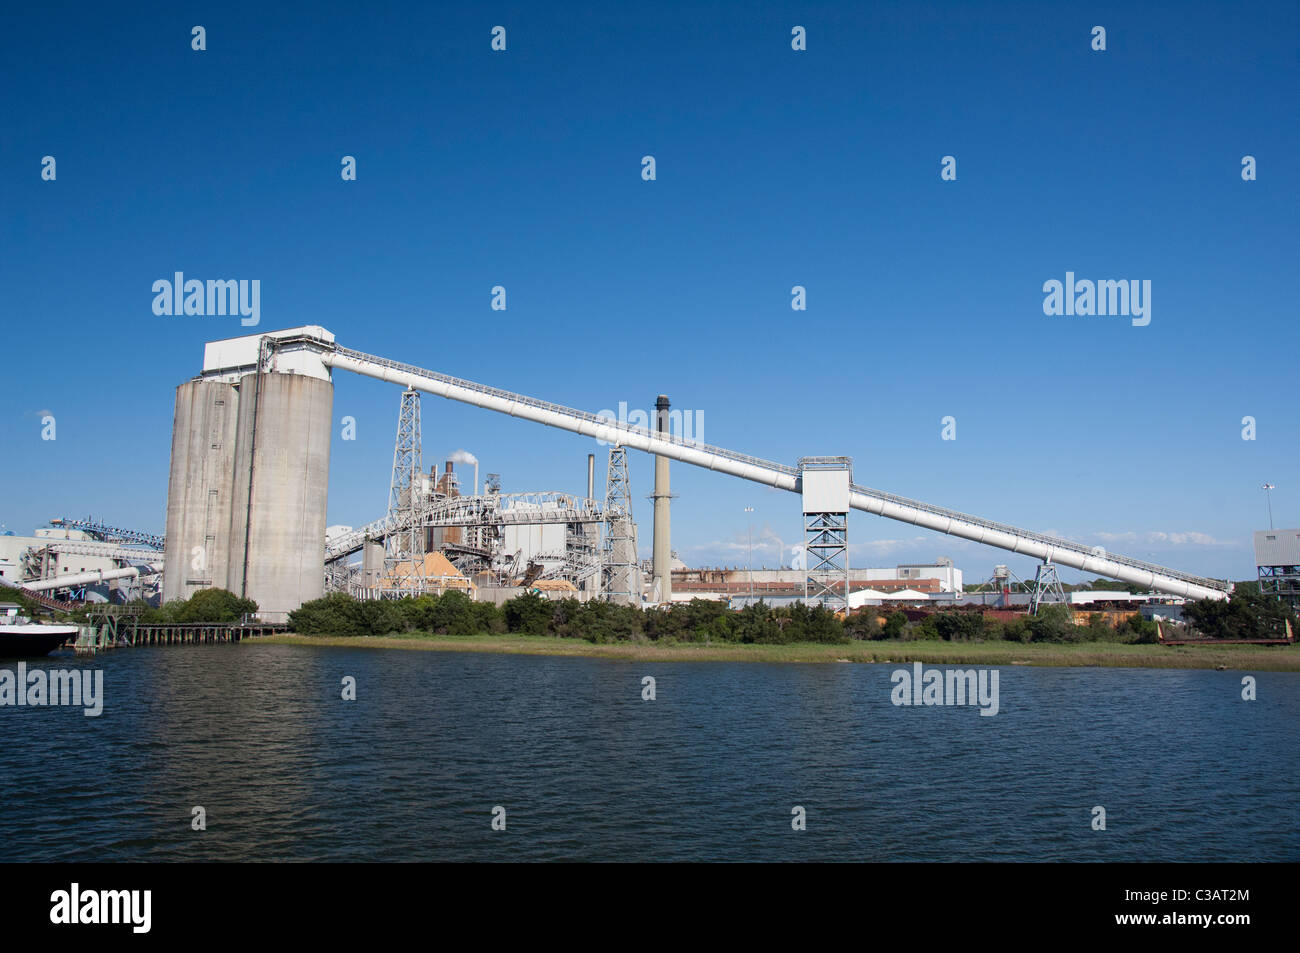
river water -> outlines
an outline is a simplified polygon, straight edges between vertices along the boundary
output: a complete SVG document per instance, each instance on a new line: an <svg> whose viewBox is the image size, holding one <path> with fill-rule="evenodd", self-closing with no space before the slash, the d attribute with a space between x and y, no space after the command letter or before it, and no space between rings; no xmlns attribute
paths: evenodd
<svg viewBox="0 0 1300 953"><path fill-rule="evenodd" d="M80 708L0 707L0 861L227 860L811 860L1070 861L1300 860L1300 829L1294 814L1300 762L1300 674L1256 672L1258 700L1242 701L1242 672L1004 667L999 670L999 713L988 718L972 707L897 707L891 703L893 665L624 662L484 654L242 644L124 649L88 659L52 658L28 663L42 668L102 668L105 700L101 717L85 717ZM1092 830L1093 806L1105 807L1106 831ZM655 677L656 700L641 699L645 675ZM356 701L340 698L347 676L356 679ZM192 830L193 808L206 811L206 830ZM805 809L806 830L791 829L796 806ZM504 808L506 830L491 829L496 806Z"/></svg>

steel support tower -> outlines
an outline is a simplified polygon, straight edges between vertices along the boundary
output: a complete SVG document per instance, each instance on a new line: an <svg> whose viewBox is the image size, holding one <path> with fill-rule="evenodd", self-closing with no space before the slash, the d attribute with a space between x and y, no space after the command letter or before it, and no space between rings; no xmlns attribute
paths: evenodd
<svg viewBox="0 0 1300 953"><path fill-rule="evenodd" d="M606 531L602 554L602 571L606 600L620 604L637 605L641 603L640 571L637 557L635 525L632 514L632 501L625 447L613 446L609 452L605 506Z"/></svg>
<svg viewBox="0 0 1300 953"><path fill-rule="evenodd" d="M818 603L833 611L846 611L848 606L849 584L849 565L847 535L847 519L851 478L851 460L847 457L806 457L799 460L805 534L805 586L804 601L809 604Z"/></svg>
<svg viewBox="0 0 1300 953"><path fill-rule="evenodd" d="M409 388L402 391L388 510L389 519L404 523L403 529L387 538L385 557L385 588L398 592L421 591L425 588L424 567L426 548L426 531L422 520L416 517L422 502L424 479L422 465L421 404L419 391Z"/></svg>
<svg viewBox="0 0 1300 953"><path fill-rule="evenodd" d="M1049 560L1038 565L1031 589L1030 611L1031 615L1036 615L1043 604L1065 604L1067 600L1059 576L1056 565Z"/></svg>

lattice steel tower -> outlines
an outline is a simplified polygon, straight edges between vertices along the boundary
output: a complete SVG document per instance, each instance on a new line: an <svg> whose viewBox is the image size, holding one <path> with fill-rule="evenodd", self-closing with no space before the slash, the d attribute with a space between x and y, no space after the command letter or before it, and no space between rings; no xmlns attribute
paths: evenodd
<svg viewBox="0 0 1300 953"><path fill-rule="evenodd" d="M805 603L818 603L833 611L846 610L848 605L849 575L847 528L851 479L851 460L847 457L806 457L799 460L801 488L805 529Z"/></svg>
<svg viewBox="0 0 1300 953"><path fill-rule="evenodd" d="M404 522L408 527L387 537L385 560L386 588L392 588L394 596L404 590L422 591L425 587L424 566L426 535L425 528L416 516L424 490L425 480L422 467L420 393L409 388L402 393L395 447L388 513L389 520Z"/></svg>
<svg viewBox="0 0 1300 953"><path fill-rule="evenodd" d="M1065 604L1067 600L1056 566L1049 559L1038 565L1031 590L1030 613L1035 616L1043 605L1052 604Z"/></svg>
<svg viewBox="0 0 1300 953"><path fill-rule="evenodd" d="M602 551L602 571L607 601L623 604L639 605L641 601L641 585L636 543L636 529L632 514L632 502L625 447L615 446L609 452L605 506L605 539Z"/></svg>

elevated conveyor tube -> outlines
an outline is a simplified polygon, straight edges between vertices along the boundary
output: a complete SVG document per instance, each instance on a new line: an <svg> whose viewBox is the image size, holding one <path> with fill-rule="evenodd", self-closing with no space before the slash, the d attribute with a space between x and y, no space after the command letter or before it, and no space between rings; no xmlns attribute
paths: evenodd
<svg viewBox="0 0 1300 953"><path fill-rule="evenodd" d="M43 580L35 580L19 583L22 588L35 592L42 592L65 588L75 588L85 585L92 585L105 581L117 579L133 578L143 575L152 575L161 571L161 566L151 564L146 566L132 567L76 573Z"/></svg>
<svg viewBox="0 0 1300 953"><path fill-rule="evenodd" d="M799 469L623 424L617 421L366 354L320 341L322 363L438 396L528 420L789 491L800 492ZM1001 524L855 485L850 493L851 508L1122 581L1161 592L1193 599L1225 599L1231 586L1221 581L1191 575L1045 535Z"/></svg>

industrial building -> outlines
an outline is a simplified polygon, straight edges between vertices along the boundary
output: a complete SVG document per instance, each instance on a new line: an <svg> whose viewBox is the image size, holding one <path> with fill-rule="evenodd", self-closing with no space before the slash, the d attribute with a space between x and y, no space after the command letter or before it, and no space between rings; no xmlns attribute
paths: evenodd
<svg viewBox="0 0 1300 953"><path fill-rule="evenodd" d="M753 595L773 604L775 599L788 600L805 598L806 573L803 569L689 568L678 566L672 572L674 601L686 601L692 598L726 599ZM861 590L876 590L887 593L909 590L925 593L962 592L962 572L945 556L930 564L905 564L891 568L849 568L849 586L851 596ZM835 587L842 593L842 584Z"/></svg>
<svg viewBox="0 0 1300 953"><path fill-rule="evenodd" d="M1300 529L1271 529L1254 533L1254 548L1258 582L1261 593L1275 596L1290 604L1293 610L1300 610Z"/></svg>
<svg viewBox="0 0 1300 953"><path fill-rule="evenodd" d="M35 593L62 591L84 601L126 601L139 598L157 598L161 570L163 566L160 538L118 529L90 520L55 518L49 527L37 528L30 537L7 532L0 534L0 584L23 587Z"/></svg>

